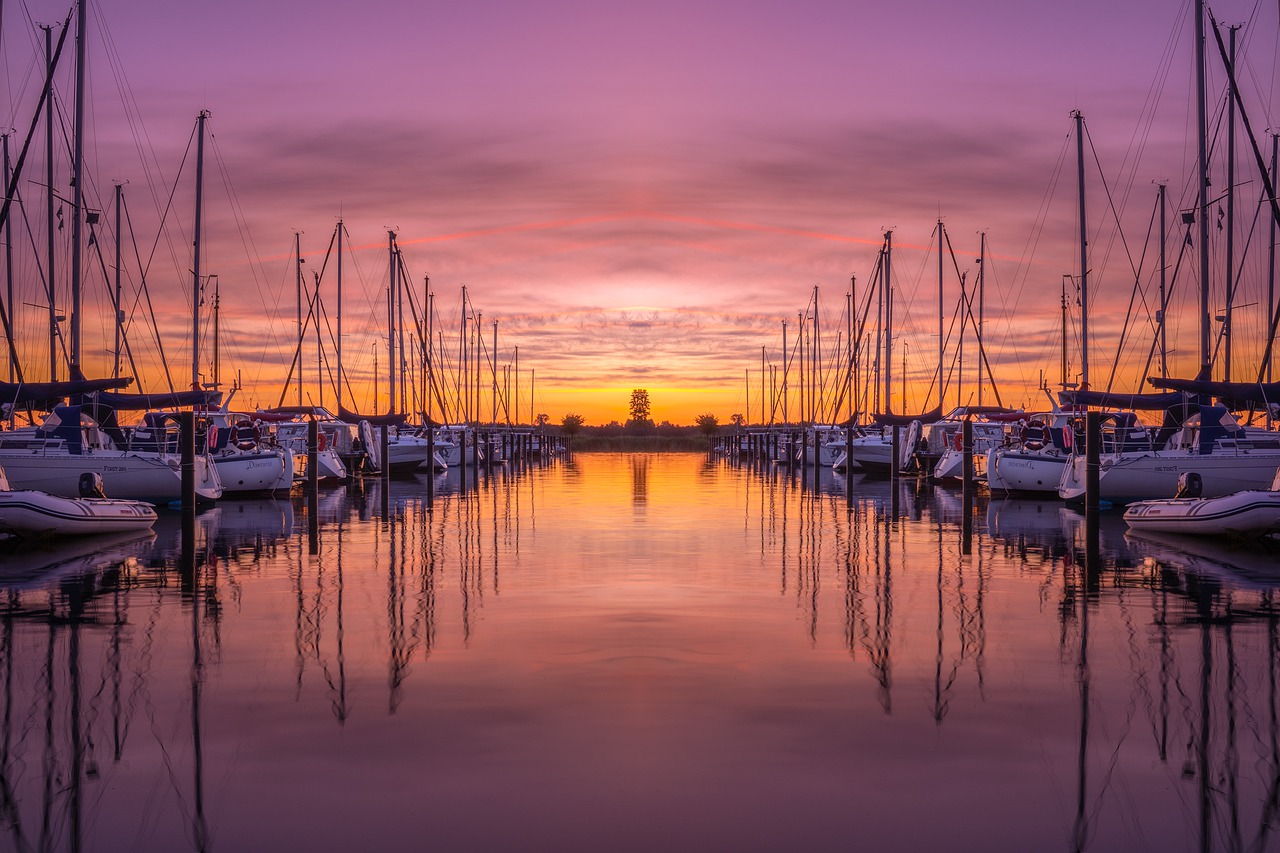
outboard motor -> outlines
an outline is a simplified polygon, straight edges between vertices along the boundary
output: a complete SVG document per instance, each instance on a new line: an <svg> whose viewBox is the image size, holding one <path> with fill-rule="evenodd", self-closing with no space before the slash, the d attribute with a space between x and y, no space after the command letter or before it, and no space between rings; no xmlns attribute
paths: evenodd
<svg viewBox="0 0 1280 853"><path fill-rule="evenodd" d="M85 472L80 474L78 482L78 489L80 497L85 498L106 498L104 484L101 475L95 472Z"/></svg>
<svg viewBox="0 0 1280 853"><path fill-rule="evenodd" d="M1201 475L1196 472L1185 472L1179 476L1176 498L1197 498L1201 497L1203 489L1203 483Z"/></svg>

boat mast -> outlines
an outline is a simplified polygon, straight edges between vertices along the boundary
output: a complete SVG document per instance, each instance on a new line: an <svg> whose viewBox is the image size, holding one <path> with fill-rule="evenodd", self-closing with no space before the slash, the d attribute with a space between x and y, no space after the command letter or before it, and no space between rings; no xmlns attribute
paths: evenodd
<svg viewBox="0 0 1280 853"><path fill-rule="evenodd" d="M466 286L462 285L462 290L459 341L459 351L457 393L459 411L463 423L469 423L470 407L469 383L467 376L467 356L469 349L466 344L467 326L467 299Z"/></svg>
<svg viewBox="0 0 1280 853"><path fill-rule="evenodd" d="M210 279L214 286L213 307L213 383L215 390L220 389L220 354L219 350L220 338L220 283L216 275L210 275Z"/></svg>
<svg viewBox="0 0 1280 853"><path fill-rule="evenodd" d="M1225 289L1226 298L1223 316L1224 381L1231 381L1232 337L1232 315L1235 286L1233 267L1234 248L1235 160L1236 101L1234 95L1235 78L1234 69L1236 58L1236 33L1240 26L1229 26L1229 33L1228 105L1227 132L1228 149L1227 160L1227 210L1225 266L1226 270Z"/></svg>
<svg viewBox="0 0 1280 853"><path fill-rule="evenodd" d="M1167 285L1166 232L1166 184L1162 183L1158 185L1160 216L1160 307L1158 317L1158 325L1160 352L1160 369L1162 377L1168 377L1167 356L1167 338L1165 321L1167 309ZM1274 230L1274 218L1272 221Z"/></svg>
<svg viewBox="0 0 1280 853"><path fill-rule="evenodd" d="M811 372L813 379L813 385L811 395L811 406L812 410L811 423L817 423L823 414L821 364L821 345L819 299L818 287L816 284L813 289L813 357L811 361Z"/></svg>
<svg viewBox="0 0 1280 853"><path fill-rule="evenodd" d="M70 319L70 363L77 371L81 366L81 326L80 322L81 306L82 228L83 188L83 134L85 99L86 17L86 0L77 3L77 50L75 96L75 121L73 159L73 202L71 292L72 296Z"/></svg>
<svg viewBox="0 0 1280 853"><path fill-rule="evenodd" d="M978 261L978 322L976 332L978 343L979 357L977 367L978 386L977 391L977 401L979 406L983 406L984 376L984 368L983 363L985 355L983 347L983 341L985 302L985 256L986 236L985 231L980 233L980 253Z"/></svg>
<svg viewBox="0 0 1280 853"><path fill-rule="evenodd" d="M198 116L195 207L193 254L192 330L192 390L200 390L199 375L199 312L201 288L201 241L203 194L203 157L205 124L210 112L202 110Z"/></svg>
<svg viewBox="0 0 1280 853"><path fill-rule="evenodd" d="M9 354L9 383L17 379L18 361L13 358L13 225L9 223L9 218L5 215L4 224L4 266L5 288L5 334L6 350ZM2 133L0 137L0 141L4 146L4 186L8 188L10 174L13 168L9 161L9 133ZM10 424L12 424L12 414L10 414Z"/></svg>
<svg viewBox="0 0 1280 853"><path fill-rule="evenodd" d="M1206 140L1207 126L1205 94L1206 90L1204 0L1195 0L1195 37L1197 100L1198 211L1200 291L1200 355L1202 368L1210 365L1209 249L1208 206L1208 193L1209 183Z"/></svg>
<svg viewBox="0 0 1280 853"><path fill-rule="evenodd" d="M1084 155L1084 123L1082 113L1078 110L1073 113L1076 126L1077 144L1079 228L1080 268L1081 340L1081 388L1087 390L1089 386L1089 366L1088 357L1089 347L1088 324L1089 311L1088 296L1087 227L1085 200Z"/></svg>
<svg viewBox="0 0 1280 853"><path fill-rule="evenodd" d="M297 405L300 407L304 405L303 389L303 365L304 361L302 351L304 340L303 298L303 281L302 270L303 260L300 254L300 232L295 231L295 281L296 303L296 323L298 335L298 355L297 359L298 381L298 392Z"/></svg>
<svg viewBox="0 0 1280 853"><path fill-rule="evenodd" d="M945 407L944 383L944 370L945 348L943 312L944 247L945 237L945 227L943 221L939 218L937 224L938 248L938 378L939 412ZM905 381L905 364L904 366L904 383ZM905 405L905 390L904 392L904 407Z"/></svg>
<svg viewBox="0 0 1280 853"><path fill-rule="evenodd" d="M337 255L336 259L337 281L337 317L336 321L337 329L336 354L337 358L337 384L336 399L339 412L342 407L344 372L342 357L342 293L343 271L343 239L345 230L343 220L339 219L337 226Z"/></svg>
<svg viewBox="0 0 1280 853"><path fill-rule="evenodd" d="M763 344L761 347L761 395L760 399L761 411L761 416L760 425L764 425L767 417L765 409L766 403L765 387L766 377L766 348ZM750 419L750 412L748 408L748 422Z"/></svg>
<svg viewBox="0 0 1280 853"><path fill-rule="evenodd" d="M1276 220L1274 216L1270 219L1270 249L1268 261L1268 317L1275 317L1275 285L1277 230ZM1278 174L1277 166L1280 159L1280 133L1272 133L1272 159L1271 166L1272 184L1275 185ZM1267 382L1272 382L1272 360L1269 356L1265 365ZM1268 418L1270 418L1270 410L1268 406Z"/></svg>
<svg viewBox="0 0 1280 853"><path fill-rule="evenodd" d="M54 177L53 106L52 78L53 72L52 25L44 25L43 29L45 34L46 68L49 90L45 103L46 144L47 246L47 272L46 285L48 305L49 345L49 381L57 381L57 343L59 331L56 304L55 269Z"/></svg>
<svg viewBox="0 0 1280 853"><path fill-rule="evenodd" d="M5 215L4 224L4 264L5 286L5 331L6 350L9 354L9 382L14 382L18 372L18 360L14 358L13 335L13 226ZM13 165L9 163L9 133L0 134L0 142L4 142L4 186L8 187ZM10 428L13 428L13 412L10 412L9 420ZM1271 225L1274 233L1275 225Z"/></svg>
<svg viewBox="0 0 1280 853"><path fill-rule="evenodd" d="M397 394L396 375L397 371L396 352L396 316L395 312L397 283L397 261L395 243L395 232L388 229L389 273L388 306L388 323L389 411L394 413L396 405Z"/></svg>
<svg viewBox="0 0 1280 853"><path fill-rule="evenodd" d="M887 415L892 412L891 397L892 318L891 256L892 244L892 231L887 231L885 235L884 264L884 273L881 285L884 304L884 324L883 328L884 340L884 363L883 367L884 379L884 411Z"/></svg>
<svg viewBox="0 0 1280 853"><path fill-rule="evenodd" d="M317 346L317 405L323 408L324 402L323 392L324 384L324 371L323 342L320 325L321 311L321 286L319 273L313 271L314 283L314 293L311 313L316 328Z"/></svg>
<svg viewBox="0 0 1280 853"><path fill-rule="evenodd" d="M114 288L115 295L114 304L115 309L114 338L114 353L113 378L119 378L120 374L124 313L122 307L122 293L121 272L122 268L121 235L122 184L118 183L115 186L115 197L114 201L115 215L115 265Z"/></svg>
<svg viewBox="0 0 1280 853"><path fill-rule="evenodd" d="M802 425L808 418L806 391L807 386L805 364L806 335L805 312L798 312L797 316L798 330L797 346L799 362L798 366L799 382L799 421Z"/></svg>
<svg viewBox="0 0 1280 853"><path fill-rule="evenodd" d="M789 409L788 405L789 399L788 377L789 373L789 362L787 344L787 322L784 318L782 322L782 358L783 362L782 393L783 425L789 424Z"/></svg>
<svg viewBox="0 0 1280 853"><path fill-rule="evenodd" d="M1067 282L1072 276L1064 274L1061 285L1061 296L1060 303L1061 323L1060 388L1064 390L1068 389L1068 362L1067 331L1068 319Z"/></svg>
<svg viewBox="0 0 1280 853"><path fill-rule="evenodd" d="M856 379L854 361L855 350L853 337L854 329L853 317L855 302L856 277L851 276L850 290L847 296L846 341L846 368L847 372L846 387L849 403L849 419L853 419L856 409Z"/></svg>

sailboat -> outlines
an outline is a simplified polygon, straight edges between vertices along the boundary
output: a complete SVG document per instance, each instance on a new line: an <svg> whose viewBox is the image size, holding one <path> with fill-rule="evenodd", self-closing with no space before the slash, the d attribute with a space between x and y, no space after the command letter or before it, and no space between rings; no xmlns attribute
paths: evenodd
<svg viewBox="0 0 1280 853"><path fill-rule="evenodd" d="M1199 231L1200 277L1200 349L1201 375L1192 381L1151 377L1148 381L1155 386L1175 389L1168 395L1177 401L1186 418L1164 430L1149 448L1130 450L1117 446L1101 455L1099 486L1101 499L1119 503L1172 497L1183 474L1198 474L1203 483L1203 497L1220 497L1237 492L1268 489L1280 467L1280 439L1272 432L1251 432L1241 427L1223 405L1203 405L1208 394L1225 401L1253 386L1209 380L1212 362L1209 303L1208 224L1209 206L1205 116L1204 45L1205 6L1202 0L1195 2L1198 90L1197 133L1199 141L1197 218ZM1077 453L1068 466L1058 490L1061 498L1083 499L1086 470L1085 458ZM1266 168L1259 169L1273 217L1280 222L1280 210ZM1241 106L1233 65L1226 61L1231 98ZM1267 391L1259 380L1257 392L1264 395ZM1270 326L1270 338L1274 340L1275 320Z"/></svg>
<svg viewBox="0 0 1280 853"><path fill-rule="evenodd" d="M880 258L880 280L882 311L884 412L873 416L874 421L881 430L854 438L847 455L868 474L886 476L894 468L892 428L900 426L908 427L899 444L899 457L896 464L900 471L907 471L914 462L914 449L921 436L923 424L936 422L941 416L941 405L930 411L917 415L895 415L891 413L892 364L892 232L886 232L884 245ZM941 376L942 361L939 357L939 371Z"/></svg>
<svg viewBox="0 0 1280 853"><path fill-rule="evenodd" d="M339 419L346 423L358 425L360 436L364 443L366 453L377 469L393 474L409 474L426 465L439 464L438 460L433 460L430 440L403 429L409 415L395 412L396 387L399 370L396 359L396 310L400 292L400 280L401 258L394 231L388 231L390 286L388 290L388 344L391 349L389 378L391 407L385 415L363 415L339 405ZM373 427L384 427L388 430L386 459L381 459L381 439ZM341 358L339 358L340 386L341 382ZM339 300L339 314L342 308ZM436 426L428 423L428 428Z"/></svg>

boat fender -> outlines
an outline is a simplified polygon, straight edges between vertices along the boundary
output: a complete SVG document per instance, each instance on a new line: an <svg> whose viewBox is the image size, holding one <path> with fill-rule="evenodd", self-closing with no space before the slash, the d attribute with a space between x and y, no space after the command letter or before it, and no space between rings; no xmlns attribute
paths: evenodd
<svg viewBox="0 0 1280 853"><path fill-rule="evenodd" d="M322 452L327 449L327 437L325 432L321 430L317 432L317 450Z"/></svg>
<svg viewBox="0 0 1280 853"><path fill-rule="evenodd" d="M1068 450L1072 450L1073 444L1074 433L1070 424L1063 426L1063 439L1064 447Z"/></svg>

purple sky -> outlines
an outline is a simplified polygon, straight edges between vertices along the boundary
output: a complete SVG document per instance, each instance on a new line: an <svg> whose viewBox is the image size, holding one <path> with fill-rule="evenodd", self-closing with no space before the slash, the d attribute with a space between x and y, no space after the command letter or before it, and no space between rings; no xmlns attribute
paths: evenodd
<svg viewBox="0 0 1280 853"><path fill-rule="evenodd" d="M345 362L355 382L370 374L386 271L386 229L395 228L416 286L429 274L443 321L456 331L459 288L465 283L486 324L499 320L501 364L520 346L521 370L537 369L539 413L583 412L591 422L624 419L631 387L649 388L657 420L745 411L744 370L756 384L762 344L776 360L782 319L794 319L819 284L826 328L837 328L850 274L868 282L883 229L895 230L895 281L912 385L906 408L926 408L927 375L936 369L936 259L925 256L940 215L964 269L972 270L981 230L989 240L987 345L1006 401L1039 405L1038 372L1057 382L1061 277L1079 272L1071 111L1082 110L1136 267L1142 254L1158 180L1169 181L1170 213L1190 205L1194 156L1190 4L854 3L384 3L372 5L229 2L203 5L126 2L90 6L90 195L107 208L113 181L122 179L144 263L199 109L212 112L204 270L222 283L223 372L243 371L245 405L277 402L294 332L293 231L300 230L310 280L340 215L360 251L347 281ZM1095 167L1090 166L1093 385L1105 385L1134 278ZM180 384L188 382L192 176L189 166L178 181L174 215L147 274L170 362ZM1256 132L1274 126L1276 8L1231 1L1213 8L1225 23L1239 23L1245 95ZM62 4L32 2L3 10L8 124L24 135L34 100L38 42L30 24L64 19ZM1254 371L1264 324L1266 227L1261 222L1247 257L1237 319L1235 371ZM44 246L43 141L39 141L22 185L33 235L14 234L21 302L41 304L31 246ZM1196 271L1183 264L1169 326L1179 372L1192 370L1198 323L1190 305ZM110 344L97 259L88 262L87 361ZM47 371L46 325L38 308L17 312L22 351L33 372ZM1237 252L1245 244L1261 189L1242 147ZM1135 388L1151 337L1147 322L1120 359L1119 387ZM160 386L153 346L139 324L133 339L147 386ZM1210 57L1212 102L1220 105L1224 76ZM1138 275L1152 300L1153 243ZM323 280L330 313L336 310L332 269ZM58 83L70 125L71 77ZM949 315L959 290L953 273L945 283ZM1215 230L1214 266L1225 265L1224 242ZM1219 156L1213 186L1226 187L1225 161ZM66 154L59 154L56 181L66 183ZM362 384L355 405L374 407Z"/></svg>

